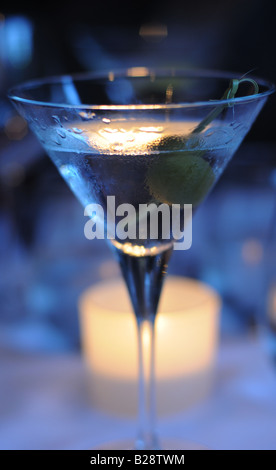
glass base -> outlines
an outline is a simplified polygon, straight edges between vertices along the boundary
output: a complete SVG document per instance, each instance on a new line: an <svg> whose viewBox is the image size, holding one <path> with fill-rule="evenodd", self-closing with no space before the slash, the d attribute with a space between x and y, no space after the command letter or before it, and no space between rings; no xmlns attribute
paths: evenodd
<svg viewBox="0 0 276 470"><path fill-rule="evenodd" d="M180 439L161 439L161 449L142 449L145 450L209 450L208 448L198 443L193 442ZM135 448L135 440L123 440L121 441L113 441L99 446L92 450L135 450L139 451Z"/></svg>

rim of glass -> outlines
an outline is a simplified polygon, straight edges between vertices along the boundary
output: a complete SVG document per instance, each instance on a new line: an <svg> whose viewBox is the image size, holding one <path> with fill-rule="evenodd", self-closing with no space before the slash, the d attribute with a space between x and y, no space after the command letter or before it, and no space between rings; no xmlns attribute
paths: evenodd
<svg viewBox="0 0 276 470"><path fill-rule="evenodd" d="M14 101L20 103L53 108L76 109L103 110L109 111L132 110L153 110L191 108L195 107L225 105L237 103L242 103L266 97L275 91L275 84L258 76L222 71L202 69L166 68L131 67L129 68L106 71L74 73L29 80L11 88L8 92L8 97ZM19 93L25 90L44 85L59 84L65 83L74 80L83 81L101 79L109 79L113 81L115 77L122 78L145 78L158 75L164 77L174 77L181 76L184 78L201 78L226 79L248 78L253 79L259 84L268 89L259 93L228 99L222 99L188 102L156 104L115 104L101 105L83 103L79 104L57 103L49 101L43 101L21 97Z"/></svg>

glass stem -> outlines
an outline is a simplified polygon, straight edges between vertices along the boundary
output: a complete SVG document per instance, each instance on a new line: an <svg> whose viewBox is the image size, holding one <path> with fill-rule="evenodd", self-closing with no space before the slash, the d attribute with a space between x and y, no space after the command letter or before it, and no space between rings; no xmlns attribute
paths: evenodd
<svg viewBox="0 0 276 470"><path fill-rule="evenodd" d="M135 448L140 450L147 449L157 450L161 448L156 431L156 410L155 371L155 323L154 318L150 320L137 321L138 343L139 371L138 398L138 434L135 445ZM149 365L149 376L147 373L148 368L147 365Z"/></svg>
<svg viewBox="0 0 276 470"><path fill-rule="evenodd" d="M156 433L156 415L157 417L156 408L157 404L156 395L156 381L155 368L156 364L155 357L155 323L156 325L155 319L149 323L150 329L150 364L149 387L149 428L150 434L152 438L153 449L157 450L161 448L158 441L158 437Z"/></svg>
<svg viewBox="0 0 276 470"><path fill-rule="evenodd" d="M138 335L139 372L138 393L139 397L138 408L138 434L135 445L135 449L160 449L156 432L155 373L155 358L154 331L156 314L164 278L173 247L171 247L153 256L132 256L121 251L117 250L117 255L121 268L130 296L136 318Z"/></svg>

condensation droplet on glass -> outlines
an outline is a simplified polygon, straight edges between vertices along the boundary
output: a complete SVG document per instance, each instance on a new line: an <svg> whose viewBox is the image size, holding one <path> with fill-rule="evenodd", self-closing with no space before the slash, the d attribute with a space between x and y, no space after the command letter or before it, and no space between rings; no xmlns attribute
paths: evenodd
<svg viewBox="0 0 276 470"><path fill-rule="evenodd" d="M208 130L203 134L207 137L209 137L213 135L214 133L214 131L212 130Z"/></svg>
<svg viewBox="0 0 276 470"><path fill-rule="evenodd" d="M60 143L57 139L52 139L53 143L54 143L60 146L61 145L61 141Z"/></svg>
<svg viewBox="0 0 276 470"><path fill-rule="evenodd" d="M61 122L59 117L55 115L53 115L52 118L54 121L56 123L61 126Z"/></svg>
<svg viewBox="0 0 276 470"><path fill-rule="evenodd" d="M104 118L103 117L102 122L109 124L111 121L109 118Z"/></svg>
<svg viewBox="0 0 276 470"><path fill-rule="evenodd" d="M59 136L64 139L65 137L66 139L66 135L65 131L64 131L60 129L59 129L56 131Z"/></svg>
<svg viewBox="0 0 276 470"><path fill-rule="evenodd" d="M76 134L82 134L84 131L81 129L74 127L73 129L72 127L72 132L74 132Z"/></svg>
<svg viewBox="0 0 276 470"><path fill-rule="evenodd" d="M95 118L96 114L94 112L88 111L81 111L80 113L79 111L79 116L84 120L90 120Z"/></svg>

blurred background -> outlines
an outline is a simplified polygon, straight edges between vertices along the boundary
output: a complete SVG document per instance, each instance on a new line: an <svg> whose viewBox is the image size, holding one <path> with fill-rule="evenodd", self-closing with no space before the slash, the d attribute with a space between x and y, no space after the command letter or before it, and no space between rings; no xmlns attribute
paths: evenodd
<svg viewBox="0 0 276 470"><path fill-rule="evenodd" d="M152 1L90 2L81 0L64 4L48 2L43 5L23 3L21 8L12 2L1 2L0 11L0 287L0 346L23 352L80 352L80 332L78 314L78 299L83 290L97 282L118 276L118 269L105 242L99 240L87 241L83 235L84 219L82 209L63 181L22 118L18 116L6 97L8 88L26 79L83 71L140 66L175 66L229 70L243 74L250 71L271 81L275 81L275 21L271 12L272 1L266 0L235 0L224 2L218 0L185 2L156 0ZM169 273L204 281L216 289L223 299L220 326L220 340L261 334L267 324L267 358L276 361L276 164L275 97L271 97L223 176L194 219L193 245L190 251L174 253Z"/></svg>
<svg viewBox="0 0 276 470"><path fill-rule="evenodd" d="M26 79L81 71L140 66L176 66L232 70L243 74L250 71L273 81L275 73L275 35L269 1L234 1L227 5L220 1L181 3L174 0L169 2L139 2L134 9L129 2L107 3L105 9L99 1L91 5L86 2L67 2L66 6L50 3L43 9L24 3L24 8L1 4L0 29L0 232L1 239L0 252L1 273L0 284L0 315L2 341L23 341L26 348L79 348L79 331L76 303L81 291L97 280L115 275L116 267L104 242L88 242L83 235L84 220L81 208L69 191L22 118L17 115L6 96L9 87ZM228 333L253 329L267 312L267 291L272 274L269 262L275 236L275 190L276 185L274 96L268 102L225 174L195 219L193 248L188 252L178 253L174 257L170 268L173 273L201 279L214 286L223 297L222 331Z"/></svg>

